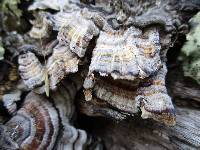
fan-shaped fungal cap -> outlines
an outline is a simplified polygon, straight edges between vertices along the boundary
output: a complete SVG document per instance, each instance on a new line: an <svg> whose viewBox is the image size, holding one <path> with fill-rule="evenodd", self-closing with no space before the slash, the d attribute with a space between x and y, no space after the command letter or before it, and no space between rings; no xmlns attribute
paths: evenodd
<svg viewBox="0 0 200 150"><path fill-rule="evenodd" d="M40 9L42 10L47 9L60 10L68 6L69 2L69 0L35 0L35 2L27 9L29 10L33 10Z"/></svg>
<svg viewBox="0 0 200 150"><path fill-rule="evenodd" d="M115 80L110 77L102 77L99 75L94 76L94 74L89 75L84 82L85 92L84 90L85 99L90 102L81 103L83 107L82 107L81 111L89 115L93 116L101 114L102 115L109 115L106 113L110 108L116 109L127 114L133 114L138 113L141 109L142 113L142 118L152 118L160 122L163 122L168 125L175 125L175 114L173 105L171 99L167 94L167 91L165 85L165 78L167 70L165 65L163 62L163 66L156 75L142 80L126 81L128 80ZM88 109L89 106L93 108L90 112L86 112L82 109ZM87 103L88 107L85 106ZM97 107L103 108L101 109ZM111 112L113 111L108 111Z"/></svg>
<svg viewBox="0 0 200 150"><path fill-rule="evenodd" d="M21 94L22 94L20 90L17 90L13 91L8 94L4 94L3 97L2 102L3 100L4 106L8 111L8 113L13 114L17 111L17 107L16 103L18 100L19 102L21 98Z"/></svg>
<svg viewBox="0 0 200 150"><path fill-rule="evenodd" d="M49 14L45 12L40 12L36 15L36 19L30 22L33 24L32 28L29 33L29 35L33 38L39 39L46 38L50 37L50 35L53 29L53 27L52 23L49 18L48 19Z"/></svg>
<svg viewBox="0 0 200 150"><path fill-rule="evenodd" d="M88 45L93 37L98 35L99 31L98 29L92 21L90 20L85 19L81 13L82 12L78 12L74 13L71 13L70 20L68 17L65 22L60 29L57 37L59 41L63 42L68 43L71 51L75 53L80 57L82 57L84 56Z"/></svg>
<svg viewBox="0 0 200 150"><path fill-rule="evenodd" d="M43 84L44 80L44 69L42 65L39 61L35 54L31 52L26 52L28 53L22 54L20 55L18 59L19 67L19 73L25 84L31 89L33 89L35 87L41 86Z"/></svg>
<svg viewBox="0 0 200 150"><path fill-rule="evenodd" d="M10 138L7 132L7 127L3 125L0 125L0 148L2 149L9 150L7 149L11 150L15 150L19 149L19 147L17 143Z"/></svg>
<svg viewBox="0 0 200 150"><path fill-rule="evenodd" d="M57 87L56 91L53 91L51 95L51 98L54 100L55 106L58 110L60 115L61 120L63 124L63 126L66 122L70 122L71 119L74 114L74 102L75 96L77 92L80 88L81 86L81 82L75 82L80 78L78 77L74 80L77 80L75 81L71 78L66 79L62 80L58 87Z"/></svg>
<svg viewBox="0 0 200 150"><path fill-rule="evenodd" d="M80 149L84 149L84 148L87 143L87 134L85 131L78 129L77 129L70 125L72 118L73 120L72 116L74 115L74 101L77 90L79 90L81 86L81 78L76 76L76 75L73 76L77 78L69 78L62 81L61 82L58 87L57 90L52 93L51 97L54 101L55 103L55 107L58 109L61 120L63 127L63 131L62 129L61 135L58 141L57 148L59 150L64 150L68 149L71 150L75 149L79 150Z"/></svg>
<svg viewBox="0 0 200 150"><path fill-rule="evenodd" d="M39 149L37 150L47 149L51 150L53 147L55 143L58 134L59 124L59 120L57 111L55 109L50 102L42 96L38 95L34 93L29 93L25 100L25 101L22 106L19 110L16 115L11 118L5 125L7 128L7 133L9 133L10 138L14 141L19 145L20 149Z"/></svg>
<svg viewBox="0 0 200 150"><path fill-rule="evenodd" d="M87 133L83 130L77 129L70 125L66 125L64 130L63 131L63 135L61 139L59 140L57 148L59 150L80 150L84 149L87 143Z"/></svg>
<svg viewBox="0 0 200 150"><path fill-rule="evenodd" d="M117 81L110 78L97 78L93 87L89 88L86 88L85 85L85 84L87 81L85 79L84 86L86 89L85 91L84 92L86 100L90 101L89 100L97 98L97 99L105 101L111 105L112 106L122 111L132 113L136 113L137 111L134 99L136 95L137 83L131 82L128 84L121 81Z"/></svg>
<svg viewBox="0 0 200 150"><path fill-rule="evenodd" d="M124 31L115 31L105 32L101 31L100 35L97 41L97 44L93 52L92 60L89 69L89 73L95 72L100 73L101 76L106 76L111 75L115 79L124 79L133 80L138 77L140 78L144 78L156 73L161 66L161 62L159 54L160 50L159 40L159 36L158 32L154 29L147 30L143 35L141 30L132 27Z"/></svg>
<svg viewBox="0 0 200 150"><path fill-rule="evenodd" d="M48 72L50 83L51 90L52 88L53 90L56 86L56 84L60 82L67 74L74 73L78 71L78 66L79 60L75 54L71 52L68 46L67 45L59 44L53 49L53 53L52 55L48 60L47 65L46 67Z"/></svg>
<svg viewBox="0 0 200 150"><path fill-rule="evenodd" d="M137 97L135 99L138 106L141 110L142 112L142 117L145 118L153 118L153 119L164 123L170 125L174 125L175 123L175 112L174 107L172 103L171 99L167 93L167 91L165 85L165 78L167 71L166 66L164 63L163 66L160 70L157 75L151 78L149 82L152 82L149 84L143 83L138 89ZM145 86L145 84L147 85L149 86Z"/></svg>

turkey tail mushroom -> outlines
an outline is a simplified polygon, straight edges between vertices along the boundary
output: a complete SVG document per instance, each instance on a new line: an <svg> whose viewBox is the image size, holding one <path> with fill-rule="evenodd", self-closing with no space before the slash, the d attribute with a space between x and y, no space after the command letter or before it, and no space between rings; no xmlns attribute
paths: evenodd
<svg viewBox="0 0 200 150"><path fill-rule="evenodd" d="M24 102L22 106L17 112L17 114L12 117L9 121L5 123L5 128L6 132L12 141L8 141L16 144L19 148L20 149L42 149L40 150L45 149L50 150L53 148L57 138L59 129L59 120L58 113L52 105L47 99L42 96L36 94L32 92L26 96L26 97ZM7 143L2 143L3 145Z"/></svg>
<svg viewBox="0 0 200 150"><path fill-rule="evenodd" d="M111 75L115 79L121 79L134 80L137 78L144 78L157 72L161 66L161 62L159 54L160 50L159 35L156 29L150 29L143 33L142 31L133 27L131 27L126 30L112 31L105 32L101 31L99 38L97 40L97 44L93 52L91 63L89 69L89 73L98 72L102 76L106 76Z"/></svg>
<svg viewBox="0 0 200 150"><path fill-rule="evenodd" d="M172 103L171 99L167 93L167 90L165 86L165 78L167 71L166 65L164 63L163 66L157 75L148 79L147 82L142 82L139 87L137 91L137 96L135 99L138 106L141 109L142 113L142 118L153 118L153 119L158 121L163 122L168 125L175 125L176 120L175 117L175 112L174 107Z"/></svg>
<svg viewBox="0 0 200 150"><path fill-rule="evenodd" d="M53 49L53 53L52 56L48 59L46 68L47 68L48 73L50 82L50 87L51 89L55 89L57 84L58 83L67 75L72 73L76 73L78 70L78 68L79 60L75 54L70 51L69 46L63 44L59 44Z"/></svg>
<svg viewBox="0 0 200 150"><path fill-rule="evenodd" d="M115 31L106 33L101 31L95 49L94 49L88 75L84 82L84 89L85 99L88 101L95 101L94 103L97 105L102 106L101 101L108 103L107 110L110 106L121 111L126 114L135 114L139 112L138 101L139 96L137 91L142 90L142 83L149 78L159 78L163 82L164 82L166 73L166 69L165 64L163 64L159 55L161 47L159 41L159 34L155 28L150 28L145 30L142 34L142 31L138 29L132 27L120 32ZM167 124L174 124L174 109L170 98L167 94L165 84L163 83L162 90L161 89L157 91L157 95L151 97L152 100L146 103L152 106L152 116L147 114L146 118L152 118L157 121L164 122ZM148 89L144 89L144 93L148 92L152 88ZM144 119L145 114L141 115ZM160 113L159 115L155 115L156 113ZM155 86L155 91L158 87ZM102 107L102 113L104 112ZM162 68L163 65L165 69Z"/></svg>
<svg viewBox="0 0 200 150"><path fill-rule="evenodd" d="M89 142L90 138L84 130L78 129L77 129L71 125L73 122L73 117L75 112L74 103L75 96L77 92L81 87L82 83L83 82L81 77L76 74L72 77L69 77L61 82L56 91L53 91L51 98L54 100L55 106L58 110L61 120L62 125L61 132L60 137L59 135L57 146L56 148L59 150L81 150L86 148L86 146L89 146Z"/></svg>
<svg viewBox="0 0 200 150"><path fill-rule="evenodd" d="M25 84L31 89L38 87L44 84L44 69L42 65L38 59L35 55L35 54L29 51L28 52L20 55L18 59L19 67L19 73Z"/></svg>
<svg viewBox="0 0 200 150"><path fill-rule="evenodd" d="M49 38L51 34L53 29L53 25L51 21L49 20L51 19L48 19L49 14L44 12L38 12L40 13L36 14L36 19L30 22L33 24L31 31L30 29L29 35L33 38L40 39L45 38Z"/></svg>
<svg viewBox="0 0 200 150"><path fill-rule="evenodd" d="M59 31L57 38L60 42L63 42L68 44L71 51L78 55L79 57L83 57L85 54L87 47L92 39L94 37L98 35L99 34L99 30L91 20L85 19L81 12L77 12L75 13L71 13L70 18L68 19L66 19L66 21L62 26Z"/></svg>

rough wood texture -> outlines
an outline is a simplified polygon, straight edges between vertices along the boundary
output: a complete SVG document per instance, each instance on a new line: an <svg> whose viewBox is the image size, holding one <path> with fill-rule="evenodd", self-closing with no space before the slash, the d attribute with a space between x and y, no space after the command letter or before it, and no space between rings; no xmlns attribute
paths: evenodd
<svg viewBox="0 0 200 150"><path fill-rule="evenodd" d="M53 149L63 150L104 149L99 142L85 131L86 129L93 135L98 135L103 141L106 149L116 150L133 149L200 149L200 111L196 109L200 107L199 85L195 86L191 81L185 82L185 77L177 75L178 69L169 67L173 72L169 72L167 85L165 81L167 73L167 50L178 54L183 40L176 46L176 40L185 35L189 28L188 21L200 8L200 0L113 0L109 1L103 0L15 0L2 0L2 13L0 38L2 42L0 46L5 48L5 54L1 56L2 72L6 71L7 64L16 64L18 58L19 69L18 73L28 88L20 87L15 76L7 77L5 72L0 75L0 95L2 99L0 103L0 113L6 113L0 119L3 125L0 126L0 149L36 149L40 150ZM111 118L116 121L107 120L104 118ZM104 119L96 119L97 115ZM75 96L77 101L76 106L74 102ZM174 55L173 59L179 60ZM170 127L165 125L175 125Z"/></svg>
<svg viewBox="0 0 200 150"><path fill-rule="evenodd" d="M174 83L175 88L173 88L173 94L176 98L177 97L184 99L190 99L194 100L198 102L200 102L200 87L198 86L194 87L196 86L188 86L188 84L186 84L183 82L178 82L178 81Z"/></svg>
<svg viewBox="0 0 200 150"><path fill-rule="evenodd" d="M172 95L175 100L177 99L181 99L182 103L180 102L179 101L180 106L181 104L186 106L186 107L190 105L195 104L198 108L198 105L200 101L200 87L198 83L193 79L189 77L184 77L184 75L183 71L181 67L182 67L181 65L177 66L177 65L175 66L171 65L170 70L167 76L168 89L170 94L171 95ZM176 62L179 63L181 62Z"/></svg>
<svg viewBox="0 0 200 150"><path fill-rule="evenodd" d="M127 149L136 150L144 150L149 149L162 150L185 149L200 149L200 138L199 133L200 121L199 114L200 116L200 111L198 110L186 108L182 108L178 107L180 108L176 108L177 112L177 124L173 127L169 127L146 120L141 121L140 119L128 120L120 122L113 122L108 120L98 119L95 120L91 119L85 119L93 124L88 125L88 123L81 123L87 125L87 127L91 132L100 136L105 142L105 147L110 150L123 150Z"/></svg>

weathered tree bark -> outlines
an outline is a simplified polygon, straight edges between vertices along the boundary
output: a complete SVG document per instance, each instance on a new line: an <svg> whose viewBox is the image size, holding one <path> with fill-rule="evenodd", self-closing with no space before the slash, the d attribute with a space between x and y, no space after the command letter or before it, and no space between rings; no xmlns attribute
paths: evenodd
<svg viewBox="0 0 200 150"><path fill-rule="evenodd" d="M193 103L192 101L200 102L200 86L195 81L190 78L186 77L183 76L183 73L181 69L179 68L171 68L169 72L168 79L169 85L168 83L168 88L170 92L173 96L176 100L176 98L180 99L184 99L189 102L192 103ZM175 77L176 75L176 79Z"/></svg>
<svg viewBox="0 0 200 150"><path fill-rule="evenodd" d="M96 134L102 138L105 143L105 148L112 150L123 150L127 149L127 150L131 149L136 150L155 149L159 150L161 149L165 150L182 149L200 149L200 121L199 114L200 116L200 111L195 109L190 108L186 108L176 107L177 115L177 124L173 127L169 127L153 122L149 120L144 120L136 119L132 120L130 119L125 121L119 122L114 122L107 120L97 119L85 120L90 122L85 124L82 126L87 126L92 133ZM91 125L85 125L89 123Z"/></svg>

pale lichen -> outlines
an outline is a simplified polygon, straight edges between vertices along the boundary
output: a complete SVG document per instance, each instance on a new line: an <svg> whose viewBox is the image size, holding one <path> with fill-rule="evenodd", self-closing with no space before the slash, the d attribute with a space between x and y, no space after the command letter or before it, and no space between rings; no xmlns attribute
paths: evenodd
<svg viewBox="0 0 200 150"><path fill-rule="evenodd" d="M187 76L188 76L194 79L199 83L200 83L200 33L200 12L198 13L190 20L190 28L191 26L190 32L186 35L187 41L182 48L182 52L183 56L182 57L183 61L183 65L184 75Z"/></svg>
<svg viewBox="0 0 200 150"><path fill-rule="evenodd" d="M0 3L0 9L2 13L3 18L2 21L3 30L8 31L18 31L22 32L22 31L26 30L27 24L28 24L24 18L24 13L26 10L26 8L25 8L27 4L26 3L31 0L2 0Z"/></svg>
<svg viewBox="0 0 200 150"><path fill-rule="evenodd" d="M0 39L0 60L3 60L4 58L5 49L4 48L1 41L1 37Z"/></svg>
<svg viewBox="0 0 200 150"><path fill-rule="evenodd" d="M22 1L20 0L11 0L13 1L9 0L3 0L1 5L2 9L3 12L6 13L11 13L9 12L13 13L18 17L20 17L22 15L22 11L18 8L18 4Z"/></svg>
<svg viewBox="0 0 200 150"><path fill-rule="evenodd" d="M0 45L0 60L4 59L4 52L5 52L4 48Z"/></svg>

